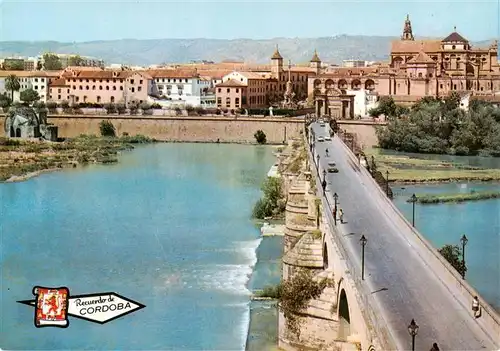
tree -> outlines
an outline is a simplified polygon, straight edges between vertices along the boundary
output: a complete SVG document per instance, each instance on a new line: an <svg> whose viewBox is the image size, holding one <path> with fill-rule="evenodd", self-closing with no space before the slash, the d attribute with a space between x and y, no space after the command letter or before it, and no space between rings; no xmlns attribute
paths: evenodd
<svg viewBox="0 0 500 351"><path fill-rule="evenodd" d="M79 55L74 55L69 58L68 63L69 66L83 66L84 62L83 58Z"/></svg>
<svg viewBox="0 0 500 351"><path fill-rule="evenodd" d="M11 91L11 101L14 101L14 93L15 91L19 91L21 86L20 85L20 81L18 77L14 75L9 75L5 80L5 89L9 91Z"/></svg>
<svg viewBox="0 0 500 351"><path fill-rule="evenodd" d="M261 144L265 144L267 142L267 138L265 133L261 130L257 130L254 135L255 139L256 139L257 143Z"/></svg>
<svg viewBox="0 0 500 351"><path fill-rule="evenodd" d="M464 276L467 270L462 258L463 257L460 249L458 245L445 245L437 251L456 269L458 273Z"/></svg>
<svg viewBox="0 0 500 351"><path fill-rule="evenodd" d="M30 88L22 91L21 90L20 96L20 100L28 104L28 105L40 99L38 92Z"/></svg>
<svg viewBox="0 0 500 351"><path fill-rule="evenodd" d="M39 71L43 69L43 66L41 61L39 60L37 61L36 70L37 70Z"/></svg>
<svg viewBox="0 0 500 351"><path fill-rule="evenodd" d="M24 60L16 59L7 59L4 61L4 65L3 65L5 70L18 71L23 71L24 69Z"/></svg>
<svg viewBox="0 0 500 351"><path fill-rule="evenodd" d="M9 107L12 102L12 100L6 95L8 94L0 93L0 107L3 108Z"/></svg>
<svg viewBox="0 0 500 351"><path fill-rule="evenodd" d="M99 125L100 132L101 136L106 137L115 137L116 135L116 131L114 125L108 120L102 120Z"/></svg>
<svg viewBox="0 0 500 351"><path fill-rule="evenodd" d="M62 69L62 65L61 61L57 55L55 54L47 53L43 55L43 62L44 60L43 66L45 70L60 70Z"/></svg>
<svg viewBox="0 0 500 351"><path fill-rule="evenodd" d="M276 91L270 91L266 93L266 101L269 106L275 105L279 103L283 100L283 96L281 95Z"/></svg>

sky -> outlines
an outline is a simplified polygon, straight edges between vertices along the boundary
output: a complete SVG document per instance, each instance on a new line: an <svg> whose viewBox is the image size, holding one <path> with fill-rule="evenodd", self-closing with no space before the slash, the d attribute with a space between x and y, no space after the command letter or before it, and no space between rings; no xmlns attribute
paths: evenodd
<svg viewBox="0 0 500 351"><path fill-rule="evenodd" d="M500 0L485 0L463 1L438 0L430 1L415 0L399 1L395 0L379 1L370 0L324 1L265 1L261 0L247 1L236 0L228 1L211 1L121 0L86 1L66 0L0 0L0 41L32 41L49 40L65 42L77 42L103 40L129 39L202 38L225 39L245 38L254 39L267 39L279 37L328 37L345 34L352 35L400 36L405 18L409 13L415 37L443 37L452 32L455 25L460 34L472 41L494 39L500 37Z"/></svg>

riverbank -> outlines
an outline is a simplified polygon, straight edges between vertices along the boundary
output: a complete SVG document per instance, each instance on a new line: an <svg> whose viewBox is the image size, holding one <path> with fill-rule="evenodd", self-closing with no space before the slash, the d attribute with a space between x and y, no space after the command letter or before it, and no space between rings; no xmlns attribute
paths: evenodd
<svg viewBox="0 0 500 351"><path fill-rule="evenodd" d="M500 181L500 169L490 169L471 166L462 163L445 161L416 158L402 155L388 155L382 154L383 150L375 148L364 150L370 165L372 156L374 158L377 168L385 177L387 170L389 173L389 182L394 183L402 184L425 183L467 182L481 182Z"/></svg>
<svg viewBox="0 0 500 351"><path fill-rule="evenodd" d="M91 163L98 163L102 164L118 162L118 152L134 149L133 144L141 144L154 142L154 140L140 135L134 136L126 136L115 138L108 138L82 135L78 137L61 142L40 141L36 139L30 140L21 140L5 138L0 138L0 181L13 182L23 181L37 176L43 173L68 168L72 168Z"/></svg>

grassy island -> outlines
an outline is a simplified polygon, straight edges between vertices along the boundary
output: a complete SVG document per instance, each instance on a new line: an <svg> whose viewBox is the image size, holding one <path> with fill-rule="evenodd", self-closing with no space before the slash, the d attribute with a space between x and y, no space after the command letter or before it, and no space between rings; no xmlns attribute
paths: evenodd
<svg viewBox="0 0 500 351"><path fill-rule="evenodd" d="M378 168L385 177L386 171L389 171L389 180L393 183L422 183L472 181L500 181L500 169L484 169L463 164L436 160L421 159L398 155L383 155L380 149L375 148L364 151L370 163L372 155Z"/></svg>
<svg viewBox="0 0 500 351"><path fill-rule="evenodd" d="M45 171L60 169L93 163L113 163L118 161L117 155L119 151L133 149L133 144L154 142L154 140L144 136L102 137L82 135L78 137L61 142L52 142L33 140L19 140L0 137L0 181L18 181L27 179Z"/></svg>
<svg viewBox="0 0 500 351"><path fill-rule="evenodd" d="M427 194L417 195L417 202L421 204L433 204L451 202L458 202L473 201L500 198L500 191L486 191L480 192L472 191L469 193L464 193L452 194L448 193L438 194ZM407 202L411 202L410 198Z"/></svg>

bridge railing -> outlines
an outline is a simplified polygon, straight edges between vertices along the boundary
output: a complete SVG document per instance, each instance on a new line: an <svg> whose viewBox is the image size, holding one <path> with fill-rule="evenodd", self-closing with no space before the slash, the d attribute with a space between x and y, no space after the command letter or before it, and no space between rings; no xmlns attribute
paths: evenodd
<svg viewBox="0 0 500 351"><path fill-rule="evenodd" d="M340 255L340 260L346 265L347 271L343 274L349 278L347 282L354 285L354 289L352 289L356 294L356 298L369 333L367 336L372 344L379 343L382 349L393 350L397 349L396 345L393 339L381 338L381 336L391 336L390 330L386 327L387 323L380 323L380 318L373 308L377 304L373 296L361 279L361 268L354 264L350 259L345 246L335 228L329 225L331 234L330 239ZM329 223L334 223L332 211L334 205L330 201L326 196L323 196L323 190L321 187L321 180L317 170L318 168L315 157L310 148L306 137L304 137L311 168L317 167L311 172L316 181L316 195L320 196L322 203L324 215L329 221Z"/></svg>
<svg viewBox="0 0 500 351"><path fill-rule="evenodd" d="M432 245L403 215L399 209L388 198L372 177L366 168L361 167L361 172L370 183L371 181L378 194L377 201L382 204L388 206L392 209L393 213L386 213L387 216L395 215L399 220L402 225L408 227L414 235L414 242L424 250L417 250L421 256L430 268L445 285L453 296L467 309L472 312L472 302L475 296L479 298L481 309L481 316L475 320L486 334L490 336L495 343L497 347L500 347L500 314L490 306L479 294L455 269ZM356 157L345 143L341 141L341 144L350 158L357 161ZM459 297L448 287L451 285L457 287L461 293Z"/></svg>

